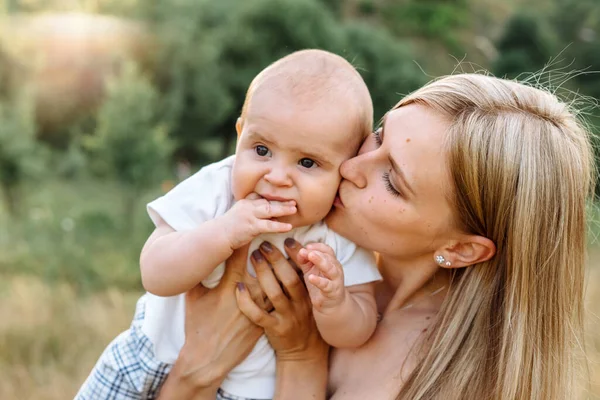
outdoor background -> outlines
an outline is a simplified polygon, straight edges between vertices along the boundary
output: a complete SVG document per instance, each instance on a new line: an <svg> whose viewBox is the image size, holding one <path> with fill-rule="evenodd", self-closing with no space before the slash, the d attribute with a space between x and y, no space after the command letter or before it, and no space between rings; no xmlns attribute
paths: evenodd
<svg viewBox="0 0 600 400"><path fill-rule="evenodd" d="M107 343L129 324L141 288L138 267L139 252L152 227L144 205L205 164L231 153L235 142L234 126L248 83L257 72L274 60L299 48L323 48L343 55L359 69L372 93L377 119L403 96L434 77L459 71L471 72L484 69L498 75L532 80L530 73L551 65L534 79L553 88L582 109L595 132L600 131L600 113L594 103L600 96L600 0L109 0L0 0L0 399L71 399ZM600 215L592 205L590 213L590 261L588 295L589 348L591 383L584 385L586 398L600 399L600 324L596 315L600 313L600 244L598 240Z"/></svg>

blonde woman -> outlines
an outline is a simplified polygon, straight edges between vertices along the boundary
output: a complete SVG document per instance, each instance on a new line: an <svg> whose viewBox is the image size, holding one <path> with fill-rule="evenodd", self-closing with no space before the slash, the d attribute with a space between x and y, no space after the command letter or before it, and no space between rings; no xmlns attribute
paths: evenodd
<svg viewBox="0 0 600 400"><path fill-rule="evenodd" d="M369 342L357 349L334 349L330 354L313 325L307 292L289 261L267 244L252 255L260 287L270 301L264 301L256 283L244 273L242 263L231 260L226 277L217 289L203 296L188 294L187 342L160 393L160 399L215 399L220 381L264 330L277 354L277 399L424 399L565 400L573 397L577 349L582 340L582 319L585 243L585 210L592 188L594 166L589 136L574 112L552 94L514 82L480 75L457 75L436 80L403 99L386 116L382 126L363 145L358 155L342 164L339 198L326 223L336 232L379 254L379 267L384 279L376 289L380 322ZM304 245L288 240L287 255L306 271ZM202 302L209 302L214 314L196 319L192 310ZM206 342L206 331L215 339Z"/></svg>

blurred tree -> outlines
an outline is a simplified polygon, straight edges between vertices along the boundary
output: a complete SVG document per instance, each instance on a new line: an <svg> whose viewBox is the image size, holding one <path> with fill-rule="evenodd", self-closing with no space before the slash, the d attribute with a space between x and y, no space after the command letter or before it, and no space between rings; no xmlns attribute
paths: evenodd
<svg viewBox="0 0 600 400"><path fill-rule="evenodd" d="M241 109L247 88L254 76L273 61L293 51L305 48L320 48L339 52L343 47L343 36L339 24L326 4L318 0L258 0L254 1L226 0L215 2L204 0L180 0L175 7L170 1L158 0L148 7L146 17L156 28L157 36L161 38L164 45L162 80L165 92L163 109L174 130L174 135L177 139L177 157L197 162L211 161L230 153L235 137L235 122ZM220 154L205 154L201 145L211 138L218 139L221 143Z"/></svg>
<svg viewBox="0 0 600 400"><path fill-rule="evenodd" d="M1 98L0 103L0 183L6 209L10 215L14 216L19 211L20 195L20 188L25 180L38 177L42 174L44 160L46 155L44 147L36 141L36 129L33 96L29 90L24 90L13 98Z"/></svg>
<svg viewBox="0 0 600 400"><path fill-rule="evenodd" d="M381 117L397 102L405 95L421 86L425 83L425 76L414 62L414 58L408 46L391 36L388 32L360 22L352 22L345 28L347 44L343 54L358 69L370 90L373 101L376 119Z"/></svg>
<svg viewBox="0 0 600 400"><path fill-rule="evenodd" d="M584 72L576 77L576 85L580 88L581 92L600 99L600 3L596 0L554 0L555 8L550 18L553 30L563 52L565 61L570 65L570 69L576 69Z"/></svg>
<svg viewBox="0 0 600 400"><path fill-rule="evenodd" d="M161 107L162 115L172 128L172 132L177 141L176 157L181 159L205 162L216 157L205 154L202 147L203 140L212 135L229 115L234 112L234 102L224 83L227 77L223 74L221 55L222 47L219 33L232 27L231 20L239 5L240 0L223 0L216 2L205 0L179 0L175 6L170 0L158 0L145 4L144 18L150 22L161 43L161 61L158 74L163 93L161 97Z"/></svg>
<svg viewBox="0 0 600 400"><path fill-rule="evenodd" d="M138 71L134 64L129 63L123 70L120 75L108 82L107 97L99 110L97 117L97 126L94 134L87 137L83 144L93 154L92 165L96 172L117 179L125 196L123 200L126 231L132 230L134 209L142 193L162 180L166 175L173 147L168 135L168 128L160 119L158 94L155 89Z"/></svg>
<svg viewBox="0 0 600 400"><path fill-rule="evenodd" d="M335 15L337 16L341 16L343 12L345 0L318 0L322 3Z"/></svg>
<svg viewBox="0 0 600 400"><path fill-rule="evenodd" d="M387 27L395 34L404 37L420 36L429 40L443 43L451 52L462 52L461 46L457 37L459 30L467 26L469 22L469 0L408 0L406 1L388 1L381 9L381 15Z"/></svg>
<svg viewBox="0 0 600 400"><path fill-rule="evenodd" d="M317 48L341 53L344 43L343 30L332 14L321 2L314 0L258 0L241 4L233 17L230 28L223 32L222 40L223 48L220 64L225 78L225 86L234 102L233 112L226 118L217 133L223 140L222 157L230 151L232 141L235 139L234 125L242 106L247 89L254 76L271 63L280 58L296 50L311 48Z"/></svg>
<svg viewBox="0 0 600 400"><path fill-rule="evenodd" d="M553 52L551 41L544 31L541 21L539 19L528 14L515 14L507 23L503 34L497 44L498 56L493 65L493 71L496 76L505 76L513 78L524 73L533 73L542 69L555 53Z"/></svg>

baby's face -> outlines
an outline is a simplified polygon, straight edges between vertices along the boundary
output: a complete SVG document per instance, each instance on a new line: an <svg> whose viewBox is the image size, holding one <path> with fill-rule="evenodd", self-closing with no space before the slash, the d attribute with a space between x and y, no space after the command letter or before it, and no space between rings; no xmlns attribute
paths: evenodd
<svg viewBox="0 0 600 400"><path fill-rule="evenodd" d="M245 121L239 121L237 127L239 135L236 152L236 158L232 177L234 198L239 200L254 192L268 200L295 200L297 207L297 214L277 219L295 226L310 225L323 219L331 209L341 179L339 169L341 163L355 154L362 140L362 132L358 132L358 119L351 105L337 104L321 104L317 101L307 104L298 104L282 96L269 96L265 93L252 99Z"/></svg>

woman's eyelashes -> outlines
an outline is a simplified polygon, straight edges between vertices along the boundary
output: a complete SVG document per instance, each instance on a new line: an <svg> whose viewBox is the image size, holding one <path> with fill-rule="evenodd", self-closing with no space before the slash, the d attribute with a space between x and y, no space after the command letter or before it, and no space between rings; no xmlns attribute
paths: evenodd
<svg viewBox="0 0 600 400"><path fill-rule="evenodd" d="M388 192L394 196L398 197L402 196L402 193L394 187L393 183L391 181L390 177L389 172L384 172L383 177L384 183Z"/></svg>
<svg viewBox="0 0 600 400"><path fill-rule="evenodd" d="M383 138L382 137L382 128L379 128L373 132L373 135L375 140L379 147L380 146L382 145Z"/></svg>

